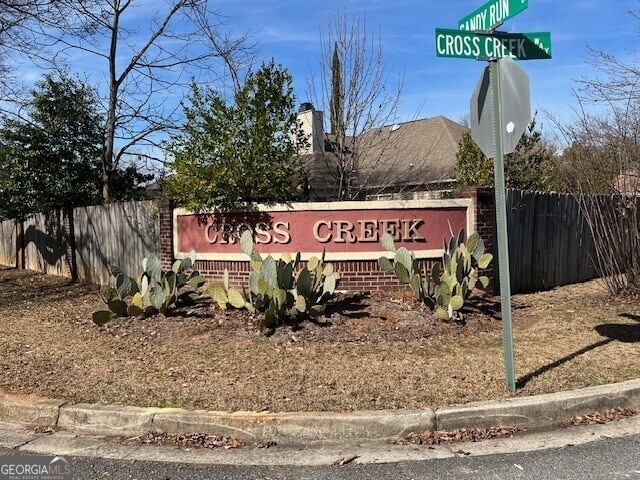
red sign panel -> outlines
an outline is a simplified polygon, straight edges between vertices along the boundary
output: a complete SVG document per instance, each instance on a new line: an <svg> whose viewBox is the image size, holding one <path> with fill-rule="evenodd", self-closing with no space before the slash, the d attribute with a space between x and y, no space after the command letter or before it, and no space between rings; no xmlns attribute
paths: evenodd
<svg viewBox="0 0 640 480"><path fill-rule="evenodd" d="M395 238L397 247L404 246L423 258L441 256L443 241L463 228L470 235L472 228L470 199L393 202L347 202L324 204L296 204L287 209L267 209L256 212L246 213L196 215L189 212L174 210L174 240L175 256L180 259L194 249L199 259L223 260L247 260L239 245L239 238L243 231L248 229L253 232L256 251L266 254L276 255L286 252L294 253L301 252L304 258L318 254L325 250L327 260L343 260L376 259L385 251L380 244L380 236L387 231Z"/></svg>

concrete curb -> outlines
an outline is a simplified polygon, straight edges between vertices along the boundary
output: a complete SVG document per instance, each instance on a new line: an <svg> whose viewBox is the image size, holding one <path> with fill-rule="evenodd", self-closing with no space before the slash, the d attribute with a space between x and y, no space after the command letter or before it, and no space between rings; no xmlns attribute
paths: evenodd
<svg viewBox="0 0 640 480"><path fill-rule="evenodd" d="M185 411L161 413L154 418L154 425L158 430L170 432L189 432L200 431L225 434L242 440L255 442L269 440L280 442L293 441L333 441L359 439L378 439L399 438L412 431L422 431L435 427L435 413L429 409L421 411L366 411L346 413L321 412L269 413L238 412L232 414L220 412L189 412Z"/></svg>
<svg viewBox="0 0 640 480"><path fill-rule="evenodd" d="M421 431L435 427L435 414L432 410L416 411L375 411L344 413L316 412L283 413L227 412L192 411L175 408L153 408L87 404L61 405L57 427L84 435L95 435L115 437L128 437L140 435L153 431L180 433L202 433L226 435L247 442L255 442L271 440L282 442L297 440L326 440L398 438L411 431Z"/></svg>
<svg viewBox="0 0 640 480"><path fill-rule="evenodd" d="M586 388L577 390L527 397L516 397L500 401L480 402L459 406L441 408L436 411L436 428L440 430L452 430L460 428L487 428L495 426L510 426L531 430L558 426L564 420L587 413L622 407L631 408L640 407L640 378L620 383Z"/></svg>
<svg viewBox="0 0 640 480"><path fill-rule="evenodd" d="M28 428L57 425L60 409L65 405L64 401L53 399L48 399L32 395L13 395L0 392L0 418L10 423L14 423L21 424Z"/></svg>
<svg viewBox="0 0 640 480"><path fill-rule="evenodd" d="M0 421L22 425L27 428L42 426L53 426L83 435L114 437L131 437L154 431L178 433L201 433L229 435L246 442L275 441L279 443L309 441L374 440L399 438L412 431L484 428L499 426L519 427L531 430L558 426L563 420L586 413L621 407L634 408L640 407L640 379L615 384L586 388L580 390L528 397L517 397L500 401L478 402L460 406L446 407L433 411L428 409L420 411L369 411L345 413L321 412L276 413L191 411L174 408L148 408L110 405L82 404L68 405L64 401L28 396L0 394Z"/></svg>

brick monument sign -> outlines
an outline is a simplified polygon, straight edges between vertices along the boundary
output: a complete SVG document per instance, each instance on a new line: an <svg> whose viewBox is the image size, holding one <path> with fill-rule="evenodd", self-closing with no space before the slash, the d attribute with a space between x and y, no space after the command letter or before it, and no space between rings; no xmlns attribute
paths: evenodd
<svg viewBox="0 0 640 480"><path fill-rule="evenodd" d="M380 243L380 236L387 231L394 237L397 247L404 246L422 260L429 264L442 256L443 241L463 228L468 236L478 230L491 252L493 221L492 197L477 189L458 192L456 198L441 200L374 201L363 202L301 203L271 207L259 207L256 211L224 214L196 214L180 209L173 209L167 201L161 205L161 226L162 262L168 269L175 259L184 258L193 249L196 253L196 267L205 278L218 281L226 268L229 272L231 284L238 286L246 283L250 270L249 259L240 248L239 237L247 229L253 232L255 249L264 255L270 254L276 258L285 252L293 254L300 252L303 260L320 255L324 249L326 261L334 263L341 276L340 289L377 290L397 286L398 282L394 275L380 270L377 261L380 256L388 254Z"/></svg>

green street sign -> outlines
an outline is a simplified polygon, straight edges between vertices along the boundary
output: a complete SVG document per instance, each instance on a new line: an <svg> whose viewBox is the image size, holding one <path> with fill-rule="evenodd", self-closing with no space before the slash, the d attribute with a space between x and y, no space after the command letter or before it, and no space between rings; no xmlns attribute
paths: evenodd
<svg viewBox="0 0 640 480"><path fill-rule="evenodd" d="M514 16L528 8L528 0L491 0L463 18L458 23L460 30L473 31L490 31Z"/></svg>
<svg viewBox="0 0 640 480"><path fill-rule="evenodd" d="M551 59L551 32L517 33L509 33L495 32L491 34L482 34L460 30L437 28L436 33L436 52L438 57L463 58L491 60L496 60L502 58L510 58L518 60Z"/></svg>

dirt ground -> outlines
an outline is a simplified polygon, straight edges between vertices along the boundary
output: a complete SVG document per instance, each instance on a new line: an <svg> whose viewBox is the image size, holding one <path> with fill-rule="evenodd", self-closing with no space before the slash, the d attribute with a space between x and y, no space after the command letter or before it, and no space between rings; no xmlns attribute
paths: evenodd
<svg viewBox="0 0 640 480"><path fill-rule="evenodd" d="M283 327L270 337L259 333L257 318L244 311L220 311L206 301L192 308L176 310L173 315L136 319L119 319L102 328L90 321L92 312L103 307L95 285L13 269L1 269L0 274L0 390L11 393L31 393L74 401L232 411L348 411L368 409L415 409L510 397L505 388L499 303L496 298L482 297L466 310L464 324L438 321L405 291L370 294L358 291L338 296L318 323L304 322L297 328ZM514 337L519 396L546 393L632 379L640 376L640 303L636 297L611 299L597 281L513 298Z"/></svg>

